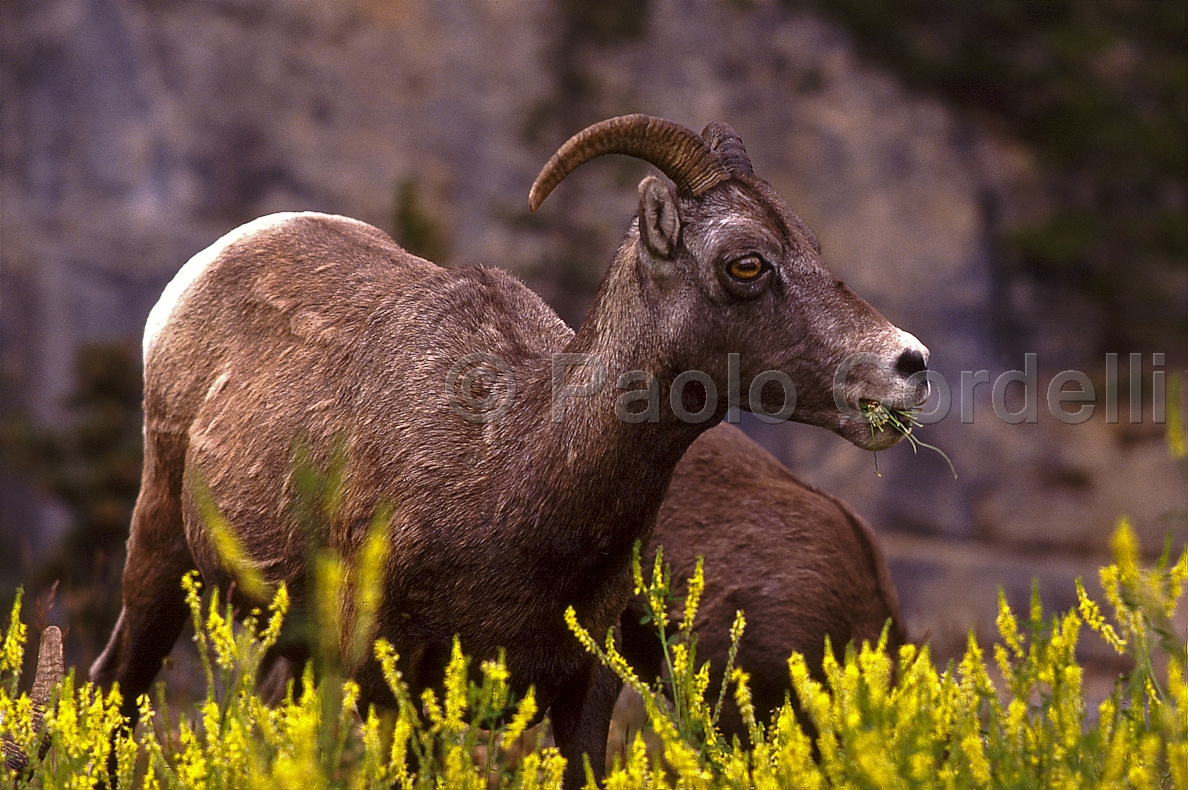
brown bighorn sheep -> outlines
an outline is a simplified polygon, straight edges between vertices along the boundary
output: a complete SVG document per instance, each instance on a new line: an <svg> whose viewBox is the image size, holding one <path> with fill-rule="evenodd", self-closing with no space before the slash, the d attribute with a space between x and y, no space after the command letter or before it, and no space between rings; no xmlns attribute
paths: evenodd
<svg viewBox="0 0 1188 790"><path fill-rule="evenodd" d="M190 259L150 314L145 336L145 468L128 544L121 614L110 642L90 671L97 683L120 682L130 715L187 619L178 578L192 566L224 590L232 580L212 547L195 503L196 472L234 528L246 552L269 582L286 581L300 604L309 542L317 540L347 555L356 549L377 506L390 504L389 555L374 635L394 644L413 692L439 682L455 634L470 655L490 659L501 646L519 692L533 684L540 705L549 706L555 740L568 762L566 787L581 785L585 752L599 777L618 680L584 652L563 621L566 606L596 635L614 627L631 594L630 557L635 541L648 538L673 470L696 436L722 419L741 391L755 396L740 405L771 414L787 410L783 391L764 382L788 376L796 389L794 419L826 427L864 448L885 448L900 438L892 432L874 434L855 408L870 400L914 407L925 397L926 348L894 326L823 268L811 233L767 183L754 176L739 139L723 123L708 126L704 138L677 123L628 115L593 125L567 141L544 167L529 195L533 210L574 167L602 154L623 153L650 161L676 185L648 176L639 185L639 207L584 324L574 333L532 292L502 270L479 268L444 269L404 251L382 232L357 220L317 214L276 215L247 224ZM345 446L347 477L335 522L321 535L307 535L286 517L294 436L319 452ZM373 661L353 669L367 700L392 699ZM838 365L859 352L865 356L836 389Z"/></svg>
<svg viewBox="0 0 1188 790"><path fill-rule="evenodd" d="M803 482L737 428L723 423L698 437L677 466L652 536L652 546L662 546L664 561L671 566L674 581L682 582L693 574L697 556L705 557L705 587L696 623L698 663L708 660L716 673L711 688L717 688L730 649L730 626L738 609L745 611L748 622L735 663L749 673L754 705L760 719L781 705L791 685L787 660L793 651L801 652L815 671L821 670L826 635L838 652L849 642L877 641L887 620L891 621L888 644L893 649L905 641L898 597L885 560L868 524L842 501ZM639 624L646 609L641 599L633 598L622 618L622 653L645 681L661 675L662 653L654 626ZM748 732L729 694L719 723L723 732L747 740ZM645 571L652 566L654 547L644 557Z"/></svg>

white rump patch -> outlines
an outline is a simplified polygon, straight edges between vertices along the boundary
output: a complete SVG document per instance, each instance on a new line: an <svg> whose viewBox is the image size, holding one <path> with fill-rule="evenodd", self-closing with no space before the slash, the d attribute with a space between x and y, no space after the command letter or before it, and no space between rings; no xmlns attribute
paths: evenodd
<svg viewBox="0 0 1188 790"><path fill-rule="evenodd" d="M254 235L277 227L293 219L304 216L326 216L311 212L286 212L273 214L258 218L227 233L205 249L193 256L178 272L165 288L158 301L149 313L143 338L143 359L147 360L160 335L183 296L208 267L231 245L249 238Z"/></svg>

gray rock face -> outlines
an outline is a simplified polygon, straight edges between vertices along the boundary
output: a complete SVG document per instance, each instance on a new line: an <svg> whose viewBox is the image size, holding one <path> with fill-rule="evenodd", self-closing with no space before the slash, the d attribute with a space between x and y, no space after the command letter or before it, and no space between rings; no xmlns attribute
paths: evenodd
<svg viewBox="0 0 1188 790"><path fill-rule="evenodd" d="M1117 514L1130 513L1147 547L1156 548L1169 528L1180 546L1188 539L1184 520L1164 517L1185 502L1185 484L1162 447L1159 425L1061 424L1042 408L1047 379L1064 368L1098 369L1074 316L1036 315L1038 347L1023 347L1002 332L997 318L1006 299L1019 299L999 271L994 231L1042 208L1027 153L861 63L843 34L811 15L790 12L780 4L649 2L642 32L598 41L575 34L561 7L546 0L462 0L451 2L233 0L141 3L130 0L12 0L4 17L0 164L3 367L38 420L60 422L75 350L88 339L136 337L161 288L187 258L239 223L272 211L306 209L343 213L391 230L401 183L415 182L426 212L448 240L450 262L498 265L521 273L575 317L581 308L565 285L596 283L635 206L639 165L619 162L594 163L564 185L537 216L526 214L528 185L553 148L583 122L631 110L666 116L696 127L725 119L741 132L757 168L820 235L830 267L887 316L925 341L954 393L953 413L919 435L948 451L961 476L953 481L942 459L901 446L879 458L880 478L868 454L803 425L750 429L799 474L850 501L878 527L918 534L896 551L906 610L921 584L912 555L939 556L929 541L989 547L1021 559L993 564L1013 580L1040 572L1033 550L1094 555L1103 549ZM1041 410L1038 425L1008 425L991 414L988 384L976 390L973 424L958 421L960 371L1021 369L1026 350L1039 353ZM928 599L966 577L931 558ZM969 625L983 616L973 609L944 615ZM931 628L923 615L911 621L921 631ZM5 485L5 499L23 496Z"/></svg>

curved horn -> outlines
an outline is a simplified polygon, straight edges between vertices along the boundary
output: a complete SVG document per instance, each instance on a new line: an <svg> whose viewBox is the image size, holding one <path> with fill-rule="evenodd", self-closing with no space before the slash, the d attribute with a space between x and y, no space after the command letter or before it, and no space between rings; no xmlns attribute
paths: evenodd
<svg viewBox="0 0 1188 790"><path fill-rule="evenodd" d="M604 154L623 154L643 159L656 167L674 182L682 193L697 196L732 176L700 137L684 126L662 119L644 115L627 115L606 120L587 127L564 143L541 170L530 191L530 210L535 211L549 194L566 176L583 163Z"/></svg>
<svg viewBox="0 0 1188 790"><path fill-rule="evenodd" d="M60 628L52 625L45 628L42 634L39 650L37 667L30 695L33 706L33 720L35 728L40 732L45 711L49 705L53 691L65 674L62 635Z"/></svg>
<svg viewBox="0 0 1188 790"><path fill-rule="evenodd" d="M37 668L30 695L33 706L32 719L35 734L40 736L44 728L44 716L50 702L53 691L65 674L65 670L61 630L56 626L48 626L43 632L39 649ZM0 744L4 765L22 775L28 766L28 757L19 746L5 738ZM43 739L40 748L39 757L43 758L49 747L49 740Z"/></svg>
<svg viewBox="0 0 1188 790"><path fill-rule="evenodd" d="M741 139L731 126L723 122L712 122L706 126L702 133L702 137L710 148L718 155L721 162L734 177L740 174L753 174L753 167Z"/></svg>
<svg viewBox="0 0 1188 790"><path fill-rule="evenodd" d="M3 766L14 772L18 775L22 775L28 766L28 759L24 751L6 736L0 742L0 755L3 759Z"/></svg>

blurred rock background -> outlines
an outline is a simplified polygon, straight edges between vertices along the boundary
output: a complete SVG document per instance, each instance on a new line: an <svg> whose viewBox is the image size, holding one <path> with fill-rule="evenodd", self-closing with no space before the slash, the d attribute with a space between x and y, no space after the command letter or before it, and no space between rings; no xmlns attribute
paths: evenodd
<svg viewBox="0 0 1188 790"><path fill-rule="evenodd" d="M577 324L634 209L641 162L608 159L584 167L533 216L527 213L527 190L540 165L567 136L594 120L631 111L665 116L695 128L721 118L740 131L757 169L822 238L827 264L887 316L925 341L954 394L952 413L919 435L947 451L960 475L955 481L941 457L902 446L873 458L830 434L798 425L744 427L796 472L850 501L881 533L914 637L930 636L941 659L960 651L969 628L991 637L997 586L1021 607L1035 577L1049 608L1072 605L1074 576L1095 577L1117 516L1130 515L1149 552L1188 541L1185 467L1171 458L1151 410L1153 354L1163 353L1169 379L1188 362L1186 313L1185 2L1026 2L693 0L4 0L0 7L0 461L0 596L18 583L43 596L55 579L77 661L89 661L114 620L123 541L139 475L139 332L156 297L182 263L228 230L266 212L309 209L350 215L384 228L409 248L448 265L481 264L510 268ZM1039 355L1039 422L1009 426L991 413L989 384L975 389L972 424L959 421L961 371L1022 371L1027 351ZM1044 408L1047 380L1066 368L1084 371L1098 386L1097 415L1082 425L1065 425ZM1104 421L1105 354L1122 355L1120 423ZM1129 422L1129 353L1143 354L1143 420Z"/></svg>

